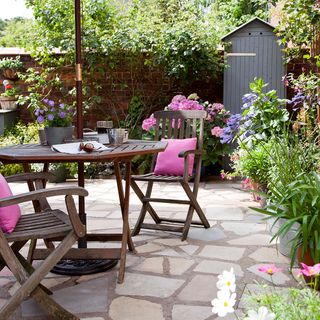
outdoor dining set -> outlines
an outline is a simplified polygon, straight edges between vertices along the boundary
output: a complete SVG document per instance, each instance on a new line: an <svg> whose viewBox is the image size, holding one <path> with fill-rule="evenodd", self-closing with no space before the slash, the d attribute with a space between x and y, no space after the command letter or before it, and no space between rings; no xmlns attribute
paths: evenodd
<svg viewBox="0 0 320 320"><path fill-rule="evenodd" d="M79 319L49 297L51 291L39 282L51 271L76 275L104 271L119 262L118 282L122 283L125 277L126 251L136 252L132 237L140 233L141 229L163 230L181 233L181 241L186 240L191 225L209 228L209 223L197 201L197 195L200 178L203 134L203 122L207 113L203 111L160 111L155 113L156 125L155 141L129 140L123 143L109 145L101 150L95 150L93 145L89 145L85 142L75 142L80 152L76 153L57 152L55 148L46 145L36 144L17 145L0 148L0 161L6 164L21 163L26 173L8 177L1 182L1 190L7 189L7 194L0 193L0 220L6 209L13 208L19 212L8 233L0 232L1 270L7 265L21 286L0 310L0 319L7 319L26 298L32 296L49 314L58 319ZM86 230L86 219L85 198L88 194L85 188L84 175L79 172L78 186L46 188L46 183L52 174L48 170L50 163L74 162L81 166L85 162L113 162L122 218L122 233L91 233ZM185 193L186 199L164 199L151 196L153 183L162 183L179 182ZM183 204L188 207L184 219L171 219L161 217L152 206L152 202ZM154 154L150 173L142 175L132 175L131 168L132 160L136 155ZM132 233L129 226L129 204L130 186L141 201L141 211ZM13 196L7 183L23 181L28 184L29 192ZM121 243L120 248L87 248L90 241L104 242L109 241L117 241ZM65 196L65 212L50 207L48 197ZM20 215L19 203L33 202L34 213ZM31 172L30 167L32 163L43 164L43 172ZM28 256L24 257L19 251L30 241ZM43 239L47 248L37 248L37 239ZM140 181L147 182L147 188L144 193L139 185ZM144 223L147 213L151 216L153 223ZM40 266L34 269L33 260L42 260ZM74 200L75 195L79 198L77 207ZM192 220L195 212L199 219ZM126 168L122 176L122 167ZM89 261L86 266L82 261ZM77 248L73 246L78 242Z"/></svg>

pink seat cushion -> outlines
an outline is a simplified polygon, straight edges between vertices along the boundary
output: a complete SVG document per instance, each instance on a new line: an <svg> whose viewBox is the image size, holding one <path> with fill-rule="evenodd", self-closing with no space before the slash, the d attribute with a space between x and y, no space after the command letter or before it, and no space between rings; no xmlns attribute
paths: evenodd
<svg viewBox="0 0 320 320"><path fill-rule="evenodd" d="M0 227L4 233L11 233L14 229L21 215L21 211L19 206L17 205L12 205L10 206L4 207L0 207ZM4 177L0 174L0 198L2 198L12 196L12 193L10 188L7 182Z"/></svg>
<svg viewBox="0 0 320 320"><path fill-rule="evenodd" d="M179 158L178 155L181 151L195 150L197 145L197 138L189 138L187 139L162 139L162 141L168 142L167 147L164 152L160 152L158 155L154 171L154 174L158 175L162 175L183 176L184 168L184 158ZM193 168L194 160L194 154L189 155L189 162L188 173L191 177Z"/></svg>

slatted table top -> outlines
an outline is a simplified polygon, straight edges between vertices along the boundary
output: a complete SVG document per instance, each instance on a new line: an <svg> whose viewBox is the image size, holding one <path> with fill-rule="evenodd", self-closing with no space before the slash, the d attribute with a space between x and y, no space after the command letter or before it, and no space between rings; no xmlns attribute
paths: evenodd
<svg viewBox="0 0 320 320"><path fill-rule="evenodd" d="M4 163L43 163L47 162L51 163L58 162L96 162L111 161L120 158L131 158L137 155L149 154L163 151L166 148L167 142L157 141L129 140L129 141L118 146L114 146L111 150L100 152L96 152L81 154L69 154L52 151L50 146L45 146L38 144L25 144L9 146L0 148L0 161Z"/></svg>

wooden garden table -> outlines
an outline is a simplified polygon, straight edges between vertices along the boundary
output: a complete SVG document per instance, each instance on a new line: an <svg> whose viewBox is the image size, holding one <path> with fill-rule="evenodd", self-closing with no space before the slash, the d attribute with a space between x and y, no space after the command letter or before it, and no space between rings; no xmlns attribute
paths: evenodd
<svg viewBox="0 0 320 320"><path fill-rule="evenodd" d="M124 278L127 244L130 251L134 251L134 245L131 238L128 218L131 170L131 162L134 156L155 153L165 150L166 142L162 142L135 140L128 141L107 151L81 154L69 154L52 151L50 146L46 146L35 144L16 145L0 148L0 161L6 164L19 163L23 164L25 171L30 171L29 163L43 163L45 172L47 170L50 163L60 163L75 162L82 165L85 162L114 162L115 173L123 222L123 228L122 233L114 234L103 233L105 234L86 233L86 237L80 239L78 247L70 250L64 259L75 259L92 260L97 259L120 260L118 282L122 283ZM121 241L121 246L119 249L111 248L87 248L87 241ZM85 201L83 197L79 197L79 215L82 222L86 225ZM42 259L50 253L50 249L36 249L33 256L34 259ZM124 163L126 168L125 175L125 188L123 188L120 170L120 163ZM84 175L79 170L78 183L79 186L84 187ZM29 190L34 189L33 183L29 183Z"/></svg>

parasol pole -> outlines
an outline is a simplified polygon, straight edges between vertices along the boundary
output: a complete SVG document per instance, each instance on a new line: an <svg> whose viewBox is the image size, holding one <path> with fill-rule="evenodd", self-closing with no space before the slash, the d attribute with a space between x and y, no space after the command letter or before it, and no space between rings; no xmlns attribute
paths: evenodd
<svg viewBox="0 0 320 320"><path fill-rule="evenodd" d="M83 101L82 90L82 69L81 46L81 0L75 0L75 6L74 10L75 14L75 37L76 59L76 63L75 67L76 75L76 97L77 131L77 139L83 139L83 109L82 105ZM84 197L79 197L79 217L83 224L86 224L85 201ZM83 188L85 183L84 178L84 162L78 162L78 185ZM81 248L86 248L87 246L85 237L78 240L78 246Z"/></svg>
<svg viewBox="0 0 320 320"><path fill-rule="evenodd" d="M83 136L83 112L82 103L83 99L82 94L82 69L81 46L81 0L75 0L75 35L76 57L76 100L77 122L77 138L82 140Z"/></svg>

